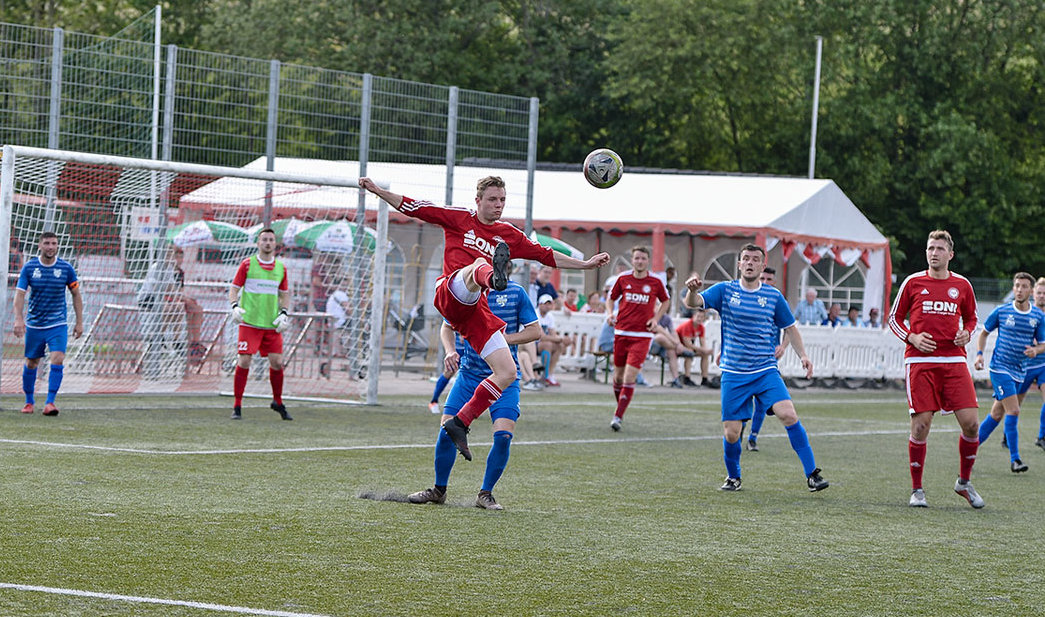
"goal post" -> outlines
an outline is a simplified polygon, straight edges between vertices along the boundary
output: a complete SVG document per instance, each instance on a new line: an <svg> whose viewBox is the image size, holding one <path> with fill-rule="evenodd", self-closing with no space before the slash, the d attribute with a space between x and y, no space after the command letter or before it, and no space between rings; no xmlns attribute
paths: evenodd
<svg viewBox="0 0 1045 617"><path fill-rule="evenodd" d="M7 284L0 288L2 306L10 308L20 266L37 253L38 235L49 230L59 235L59 256L76 268L84 301L84 335L76 340L70 335L62 391L73 393L211 393L231 391L238 329L228 318L228 289L239 262L256 252L256 237L268 212L279 243L277 253L287 268L292 301L292 324L284 334L285 397L327 399L376 405L389 244L387 203L368 195L365 218L358 220L358 178L319 177L6 145L0 163L0 250L8 259ZM23 343L12 334L12 319L4 319L0 393L19 393ZM254 357L246 394L270 397L267 360ZM75 316L70 302L70 325Z"/></svg>

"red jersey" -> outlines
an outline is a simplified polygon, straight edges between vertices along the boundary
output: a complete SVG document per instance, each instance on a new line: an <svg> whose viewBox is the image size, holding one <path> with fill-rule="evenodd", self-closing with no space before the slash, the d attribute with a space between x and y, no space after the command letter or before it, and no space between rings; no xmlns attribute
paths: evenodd
<svg viewBox="0 0 1045 617"><path fill-rule="evenodd" d="M676 332L679 337L683 337L689 339L698 339L705 336L705 328L703 324L695 324L691 319L687 319L678 326L677 325Z"/></svg>
<svg viewBox="0 0 1045 617"><path fill-rule="evenodd" d="M443 277L448 275L474 262L479 257L491 263L498 242L503 241L508 245L512 259L532 259L549 266L556 267L552 248L545 247L527 238L523 232L510 223L503 221L497 221L488 225L481 223L473 210L454 207L440 207L426 201L418 201L404 196L400 211L405 215L438 225L444 229L444 258Z"/></svg>
<svg viewBox="0 0 1045 617"><path fill-rule="evenodd" d="M951 272L947 279L933 279L926 270L911 275L901 284L888 321L890 328L896 336L905 341L911 332L930 334L937 345L935 350L928 354L920 351L908 342L905 353L905 363L931 363L966 362L966 348L955 346L953 339L962 327L972 334L977 324L975 295L972 286L965 277Z"/></svg>
<svg viewBox="0 0 1045 617"><path fill-rule="evenodd" d="M654 334L648 330L646 324L655 314L656 300L663 302L668 301L668 294L660 279L648 275L642 278L637 278L631 273L619 275L610 293L610 302L621 299L617 310L615 334L619 335L652 338Z"/></svg>

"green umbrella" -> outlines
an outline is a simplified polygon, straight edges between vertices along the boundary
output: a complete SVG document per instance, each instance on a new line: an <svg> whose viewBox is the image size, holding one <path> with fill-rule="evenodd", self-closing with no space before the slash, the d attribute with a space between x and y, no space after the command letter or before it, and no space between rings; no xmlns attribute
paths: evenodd
<svg viewBox="0 0 1045 617"><path fill-rule="evenodd" d="M581 260L585 259L584 255L581 251L569 244L559 239L534 232L533 231L530 238L537 242L541 245L552 249L565 255Z"/></svg>
<svg viewBox="0 0 1045 617"><path fill-rule="evenodd" d="M286 246L295 246L294 239L298 229L310 223L301 220L295 217L272 221L268 227L274 231L279 242ZM259 223L247 229L252 241L256 242L258 234L266 227L263 223Z"/></svg>
<svg viewBox="0 0 1045 617"><path fill-rule="evenodd" d="M354 250L354 239L357 232L357 225L343 220L317 221L303 224L298 227L293 238L293 245L313 250L329 252L350 253ZM376 247L376 230L364 226L363 249L373 253Z"/></svg>
<svg viewBox="0 0 1045 617"><path fill-rule="evenodd" d="M179 247L185 247L212 244L247 244L251 241L248 231L236 225L219 221L201 220L175 226L169 230L166 235L167 240Z"/></svg>

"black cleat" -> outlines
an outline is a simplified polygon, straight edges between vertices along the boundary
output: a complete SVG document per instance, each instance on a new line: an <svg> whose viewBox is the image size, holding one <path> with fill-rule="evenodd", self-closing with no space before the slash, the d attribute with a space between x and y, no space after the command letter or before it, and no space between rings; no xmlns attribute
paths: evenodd
<svg viewBox="0 0 1045 617"><path fill-rule="evenodd" d="M235 420L241 420L242 418L241 410L241 406L238 405L233 407L234 409L230 419Z"/></svg>
<svg viewBox="0 0 1045 617"><path fill-rule="evenodd" d="M1045 450L1045 438L1039 438L1035 443L1035 445Z"/></svg>
<svg viewBox="0 0 1045 617"><path fill-rule="evenodd" d="M815 468L807 477L807 486L811 492L815 492L823 490L829 487L829 483L820 476L821 469Z"/></svg>
<svg viewBox="0 0 1045 617"><path fill-rule="evenodd" d="M454 416L442 425L442 428L450 438L461 454L467 461L472 461L472 456L467 441L467 435L469 428L458 418Z"/></svg>
<svg viewBox="0 0 1045 617"><path fill-rule="evenodd" d="M1003 434L1001 442L1001 446L1002 448L1008 450L1007 437Z"/></svg>
<svg viewBox="0 0 1045 617"><path fill-rule="evenodd" d="M756 441L748 439L746 446L747 451L754 452L760 451Z"/></svg>
<svg viewBox="0 0 1045 617"><path fill-rule="evenodd" d="M280 414L282 420L289 421L294 420L289 414L284 404L272 402L270 405L270 408Z"/></svg>
<svg viewBox="0 0 1045 617"><path fill-rule="evenodd" d="M508 245L503 242L499 242L496 246L492 262L493 268L493 275L491 279L491 288L497 291L502 291L507 288L508 274L508 265L510 261L510 253Z"/></svg>
<svg viewBox="0 0 1045 617"><path fill-rule="evenodd" d="M409 503L418 504L432 503L439 504L445 503L446 493L434 487L410 494L406 497Z"/></svg>
<svg viewBox="0 0 1045 617"><path fill-rule="evenodd" d="M724 482L724 483L719 490L733 492L741 490L741 479L737 478L727 477Z"/></svg>
<svg viewBox="0 0 1045 617"><path fill-rule="evenodd" d="M1028 466L1019 459L1016 459L1011 462L1011 471L1014 473L1019 473L1028 471Z"/></svg>

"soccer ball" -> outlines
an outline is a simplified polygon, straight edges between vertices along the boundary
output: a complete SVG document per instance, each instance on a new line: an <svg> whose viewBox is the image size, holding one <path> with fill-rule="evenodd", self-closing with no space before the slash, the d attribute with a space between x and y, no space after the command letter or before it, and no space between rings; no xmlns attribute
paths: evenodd
<svg viewBox="0 0 1045 617"><path fill-rule="evenodd" d="M584 162L584 176L588 183L597 188L604 189L614 186L620 179L624 171L624 167L620 156L612 150L605 148L595 150L588 154Z"/></svg>

